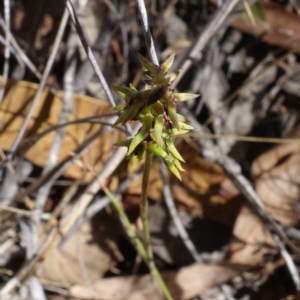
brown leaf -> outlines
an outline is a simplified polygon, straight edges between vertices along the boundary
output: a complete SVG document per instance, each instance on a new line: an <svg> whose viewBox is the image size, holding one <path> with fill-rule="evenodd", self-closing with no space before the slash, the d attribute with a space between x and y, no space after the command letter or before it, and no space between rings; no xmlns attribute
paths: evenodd
<svg viewBox="0 0 300 300"><path fill-rule="evenodd" d="M0 142L1 148L8 151L11 147L22 125L38 86L37 84L21 81L17 83L10 82L3 101L0 106L0 117L1 121ZM59 91L54 95L50 92L48 88L45 88L39 100L26 132L26 139L49 128L58 124L59 117L62 107L62 102L63 92ZM110 131L107 131L96 140L80 161L71 165L63 175L73 178L79 178L83 175L83 170L92 166L97 173L102 167L103 163L107 158L111 149L112 149L114 140ZM59 161L60 161L81 145L88 135L92 135L100 128L100 124L79 123L78 124L66 126L66 131L59 154ZM110 106L107 102L85 96L74 95L74 112L69 116L69 121L73 121L79 118L91 117L99 114L111 112ZM43 167L48 157L49 150L51 147L55 133L53 130L52 132L34 143L25 154L26 159L39 166ZM84 179L84 182L89 182L93 175L88 172Z"/></svg>
<svg viewBox="0 0 300 300"><path fill-rule="evenodd" d="M234 240L231 242L229 252L229 261L232 263L253 266L264 266L264 254L275 254L277 251L274 241L269 231L262 222L258 216L247 207L243 206L238 216L233 230Z"/></svg>
<svg viewBox="0 0 300 300"><path fill-rule="evenodd" d="M173 196L179 206L191 212L195 215L204 215L206 218L232 226L233 226L236 216L240 207L240 199L225 196L220 194L220 186L227 177L222 169L218 164L214 163L209 164L201 158L192 142L188 142L183 139L177 147L186 162L183 165L187 172L182 172L182 183L171 175L172 189ZM163 199L162 193L163 183L160 172L160 167L158 162L154 162L151 170L148 190L148 194L151 199L158 201ZM134 181L132 185L128 188L128 193L139 195L141 192L141 176L138 180Z"/></svg>
<svg viewBox="0 0 300 300"><path fill-rule="evenodd" d="M255 188L257 193L264 203L269 213L271 213L274 218L287 226L294 226L298 219L298 213L296 209L296 204L299 198L300 188L300 152L299 154L300 144L296 143L292 143L288 144L282 144L277 146L258 157L252 164L251 173L255 181ZM289 135L289 138L295 138L299 137L299 127Z"/></svg>
<svg viewBox="0 0 300 300"><path fill-rule="evenodd" d="M300 20L297 14L291 11L289 11L282 5L272 2L259 1L264 11L265 21L256 21L256 25L254 29L249 20L244 19L241 17L239 17L233 21L231 25L237 29L242 31L256 36L261 38L264 42L271 44L282 46L288 48L295 46L295 42L299 40L300 36Z"/></svg>
<svg viewBox="0 0 300 300"><path fill-rule="evenodd" d="M61 247L53 249L49 252L38 271L38 275L40 279L55 282L59 282L67 284L86 284L86 277L89 281L94 282L103 276L113 265L113 264L121 259L121 255L118 251L116 242L120 232L120 228L113 219L103 212L94 217L91 222L84 223L81 228L65 241ZM113 221L115 225L112 227L111 225Z"/></svg>
<svg viewBox="0 0 300 300"><path fill-rule="evenodd" d="M181 300L190 299L200 294L206 290L229 280L235 276L246 270L246 268L244 267L233 265L207 265L195 264L190 266L182 268L179 271L162 274L171 293L175 300ZM102 299L119 300L150 300L162 299L157 295L157 291L153 285L150 275L146 275L144 276L132 276L103 279L97 282L93 285L93 289L97 297ZM72 296L82 299L91 299L92 295L88 287L76 285L69 290Z"/></svg>

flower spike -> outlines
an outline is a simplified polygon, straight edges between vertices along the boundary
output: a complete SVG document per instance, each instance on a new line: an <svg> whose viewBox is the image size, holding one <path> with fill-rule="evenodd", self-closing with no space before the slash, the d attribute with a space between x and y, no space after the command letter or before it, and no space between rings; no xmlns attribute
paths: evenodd
<svg viewBox="0 0 300 300"><path fill-rule="evenodd" d="M173 54L163 63L159 66L154 64L144 57L139 54L139 59L147 78L145 90L139 91L131 85L127 87L114 86L113 89L117 93L125 100L126 104L117 107L114 109L122 113L113 126L120 124L124 125L127 122L133 120L139 120L142 125L138 133L133 138L117 143L116 146L126 146L128 149L128 155L131 165L137 160L142 160L145 156L147 150L157 157L161 158L170 171L181 181L180 172L185 171L180 163L185 161L176 148L173 139L176 135L184 134L193 129L193 127L187 124L188 122L184 117L177 113L177 102L185 101L193 99L199 96L198 94L180 93L176 93L170 88L170 84L178 75L180 70L173 73L167 74L168 70L171 68L174 61L175 55Z"/></svg>

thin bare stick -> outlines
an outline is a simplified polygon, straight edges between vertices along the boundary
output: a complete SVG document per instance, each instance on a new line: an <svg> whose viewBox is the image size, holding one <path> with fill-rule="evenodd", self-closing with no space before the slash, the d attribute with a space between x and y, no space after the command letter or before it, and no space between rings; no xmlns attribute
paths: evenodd
<svg viewBox="0 0 300 300"><path fill-rule="evenodd" d="M106 121L102 121L98 119L96 118L98 117L87 117L89 118L84 118L58 125L54 126L51 127L42 132L32 136L22 142L20 148L22 153L23 153L28 150L31 145L51 132L63 127L75 124L84 123L89 123L100 124L104 126L108 126L111 127L114 123L115 118L112 117L112 118ZM127 134L128 134L128 130L127 132L123 127L117 126L114 128L116 129Z"/></svg>
<svg viewBox="0 0 300 300"><path fill-rule="evenodd" d="M283 55L281 57L277 58L269 64L268 64L262 68L258 68L256 73L254 74L250 77L239 87L232 93L228 96L220 106L220 107L215 110L209 118L205 121L204 126L208 126L223 108L229 105L241 92L245 88L249 85L254 82L267 71L271 68L277 65L285 59L299 48L298 44L296 47L294 47L288 51Z"/></svg>
<svg viewBox="0 0 300 300"><path fill-rule="evenodd" d="M203 30L199 35L196 42L190 51L187 58L184 63L182 67L182 71L172 85L175 88L179 82L195 60L200 60L202 56L202 52L205 48L212 38L225 23L228 23L229 20L227 19L229 15L240 0L226 0L222 6L218 10L206 25Z"/></svg>
<svg viewBox="0 0 300 300"><path fill-rule="evenodd" d="M129 44L128 46L128 34L125 22L122 20L122 16L120 14L117 10L114 4L111 0L103 0L105 3L114 14L118 20L121 33L123 41L123 55L124 61L122 67L122 71L121 82L125 80L127 78L128 68ZM122 1L123 5L123 14L125 9L124 4Z"/></svg>
<svg viewBox="0 0 300 300"><path fill-rule="evenodd" d="M17 286L37 270L38 265L42 260L46 252L54 248L59 242L64 234L66 234L74 223L78 220L78 218L86 208L104 183L106 179L110 176L124 158L126 154L126 148L119 148L108 160L101 171L97 175L94 181L91 182L79 199L69 212L60 222L60 223L49 232L46 239L40 247L36 255L24 264L20 270L16 273L14 277L10 279L0 291L0 298L5 296L15 290Z"/></svg>
<svg viewBox="0 0 300 300"><path fill-rule="evenodd" d="M90 183L78 200L70 210L74 212L67 217L69 218L65 218L62 224L65 229L70 227L78 218L90 203L95 196L95 195L99 190L100 187L105 181L112 173L126 156L127 150L125 147L123 147L116 150L114 154L108 159L102 169L97 175L95 179Z"/></svg>
<svg viewBox="0 0 300 300"><path fill-rule="evenodd" d="M185 228L182 223L174 202L172 195L168 177L168 173L167 168L165 164L161 163L161 171L164 184L163 191L164 199L167 205L169 212L177 230L179 235L188 251L194 260L198 263L203 263L203 260L197 250L194 244L190 238ZM221 292L227 300L235 300L235 298L227 292L223 285L220 285L219 288Z"/></svg>
<svg viewBox="0 0 300 300"><path fill-rule="evenodd" d="M9 161L13 157L24 134L29 123L37 103L40 98L48 77L53 65L62 39L68 22L69 15L67 10L65 10L54 42L52 51L48 59L43 75L36 93L34 97L30 108L28 112L24 121L23 125L17 135L11 148L11 152L8 156Z"/></svg>
<svg viewBox="0 0 300 300"><path fill-rule="evenodd" d="M298 272L294 262L291 256L288 252L285 246L281 241L278 235L277 234L273 234L273 237L275 241L279 248L281 256L282 256L285 262L289 272L295 285L297 291L299 291L300 289L300 280Z"/></svg>
<svg viewBox="0 0 300 300"><path fill-rule="evenodd" d="M11 44L17 52L19 56L24 62L25 64L29 69L38 79L42 79L42 75L40 72L27 56L19 45L15 38L11 32L9 32L9 37ZM3 30L5 30L5 22L1 16L0 14L0 24Z"/></svg>
<svg viewBox="0 0 300 300"><path fill-rule="evenodd" d="M28 57L21 48L13 35L9 31L9 37L11 44L14 48L18 54L19 57L23 60L25 64L32 72L38 79L40 79L42 78L42 74L40 72L34 65ZM1 16L0 17L0 23L1 27L5 30L5 22Z"/></svg>
<svg viewBox="0 0 300 300"><path fill-rule="evenodd" d="M147 13L145 5L144 0L137 0L138 7L141 17L142 25L145 39L149 55L150 59L154 64L159 65L158 59L156 53L154 44L152 36L150 30Z"/></svg>
<svg viewBox="0 0 300 300"><path fill-rule="evenodd" d="M96 61L92 51L88 44L79 21L72 3L70 0L65 0L66 6L70 14L71 19L77 32L81 42L89 60L92 65L97 76L108 98L108 99L112 106L116 106L116 104L110 89L101 70L100 69Z"/></svg>
<svg viewBox="0 0 300 300"><path fill-rule="evenodd" d="M275 138L261 137L247 136L219 134L214 134L201 132L193 131L193 132L185 134L186 135L193 137L198 137L210 139L229 139L237 141L260 143L291 144L298 144L300 143L300 139L284 138Z"/></svg>
<svg viewBox="0 0 300 300"><path fill-rule="evenodd" d="M23 76L25 72L25 65L23 61L16 51L12 46L11 44L7 44L5 39L1 34L0 36L0 42L3 46L8 47L10 48L10 52L14 55L19 64L21 69L20 73L18 77L21 79Z"/></svg>
<svg viewBox="0 0 300 300"><path fill-rule="evenodd" d="M10 49L9 44L10 46L10 40L9 36L10 30L10 1L8 0L4 0L4 10L5 30L5 35L6 45L4 54L5 62L4 60L3 79L2 84L0 90L0 103L2 102L7 83L8 79L9 69Z"/></svg>
<svg viewBox="0 0 300 300"><path fill-rule="evenodd" d="M82 214L82 215L78 217L77 221L71 226L68 232L66 232L60 244L64 242L67 238L68 239L71 234L77 231L80 226L86 221L89 220L97 213L107 206L110 202L109 198L106 196L104 197L96 196L93 201ZM114 193L116 195L120 195L124 193L128 188L130 184L138 178L141 174L141 168L139 171L132 176L131 176L127 178L122 182Z"/></svg>
<svg viewBox="0 0 300 300"><path fill-rule="evenodd" d="M76 58L75 54L77 50L77 36L75 31L72 27L67 43L67 50L65 66L64 83L64 87L63 104L61 113L59 119L59 125L66 123L73 108L73 88L74 80L76 69ZM65 132L65 127L63 126L56 130L56 134L51 148L49 152L47 161L42 174L47 173L57 162L62 142ZM49 195L51 188L55 181L52 177L49 181L39 188L36 199L36 205L35 207L36 215L39 216L43 210Z"/></svg>
<svg viewBox="0 0 300 300"><path fill-rule="evenodd" d="M17 195L16 196L13 201L19 201L23 199L29 195L37 190L40 186L44 184L51 178L55 177L55 179L56 179L63 174L68 167L75 161L81 157L86 151L88 151L91 146L91 145L95 139L99 137L103 132L103 128L100 128L95 134L90 137L81 145L64 159L45 174L36 180Z"/></svg>
<svg viewBox="0 0 300 300"><path fill-rule="evenodd" d="M171 190L168 177L168 173L167 168L165 164L161 163L161 171L164 183L163 189L163 193L164 197L166 203L170 214L178 233L182 240L189 253L190 253L193 259L198 263L202 263L203 261L196 248L194 244L191 240L186 230L181 221L177 210L171 193Z"/></svg>
<svg viewBox="0 0 300 300"><path fill-rule="evenodd" d="M235 185L244 196L248 202L254 209L258 216L261 218L271 231L275 232L280 238L284 240L287 244L295 253L300 254L300 249L294 245L290 239L286 235L282 229L276 223L272 216L268 214L262 201L257 194L252 185L249 181L242 173L240 165L230 157L222 155L219 149L211 140L203 139L195 139L196 144L201 148L202 155L209 161L215 161L219 163L223 168L229 177ZM198 128L199 131L203 130L200 124L186 108L182 107L180 112L187 117L193 127Z"/></svg>

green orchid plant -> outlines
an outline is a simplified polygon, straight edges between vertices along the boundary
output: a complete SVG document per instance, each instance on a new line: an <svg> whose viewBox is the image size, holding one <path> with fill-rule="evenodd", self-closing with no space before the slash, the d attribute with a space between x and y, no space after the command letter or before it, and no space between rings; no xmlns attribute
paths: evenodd
<svg viewBox="0 0 300 300"><path fill-rule="evenodd" d="M138 132L133 138L122 141L116 144L118 146L124 146L128 147L128 156L130 160L130 165L134 164L136 160L140 161L144 159L146 151L150 151L154 155L162 159L168 168L177 178L181 180L180 171L184 171L181 164L184 160L174 145L173 138L178 135L186 133L193 129L182 115L177 113L177 103L196 98L198 94L180 93L175 93L170 86L171 82L175 80L179 74L180 70L176 72L168 74L168 70L172 67L175 56L173 53L165 62L160 65L156 65L151 62L141 55L139 55L139 59L147 78L146 82L146 86L143 91L139 91L131 85L129 87L117 86L113 86L114 91L122 97L126 103L113 108L122 113L114 124L113 127L119 124L123 125L127 122L134 120L139 120L142 125Z"/></svg>

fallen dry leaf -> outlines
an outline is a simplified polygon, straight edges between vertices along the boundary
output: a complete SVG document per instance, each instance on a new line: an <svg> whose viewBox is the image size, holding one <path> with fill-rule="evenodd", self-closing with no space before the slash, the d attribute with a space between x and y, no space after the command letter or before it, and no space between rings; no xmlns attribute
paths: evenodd
<svg viewBox="0 0 300 300"><path fill-rule="evenodd" d="M61 247L52 249L43 262L38 271L38 275L40 279L52 282L60 282L68 285L79 284L86 284L87 280L93 283L104 275L114 264L120 260L121 256L118 250L117 243L118 238L121 231L120 226L116 224L115 220L103 211L99 213L89 222L83 224L79 230L74 233L65 241Z"/></svg>
<svg viewBox="0 0 300 300"><path fill-rule="evenodd" d="M38 86L37 84L21 81L17 83L10 82L7 89L5 96L0 106L0 144L2 149L8 151L11 147L22 125ZM62 103L63 91L58 91L54 96L47 87L45 88L41 96L35 109L25 135L27 139L53 126L57 125L62 107ZM97 172L102 168L103 163L107 158L113 146L114 139L118 138L118 131L114 129L114 137L112 131L108 130L99 137L85 154L80 161L71 165L63 175L73 178L80 178L85 170L91 168ZM82 144L87 137L95 133L101 127L99 124L81 123L66 126L66 131L59 154L59 162ZM70 114L69 121L73 121L81 118L92 117L99 114L108 113L112 113L109 103L86 96L74 95L74 111ZM44 166L56 132L52 131L32 145L25 155L26 159L39 166ZM92 174L88 172L83 181L88 182L92 178Z"/></svg>
<svg viewBox="0 0 300 300"><path fill-rule="evenodd" d="M295 46L295 42L299 41L300 37L300 21L299 16L295 13L286 9L283 5L272 2L266 1L260 1L264 14L264 21L256 20L256 25L253 29L253 27L249 20L245 19L240 16L234 20L231 24L234 28L261 38L265 42L273 45L277 45L285 47L290 48Z"/></svg>
<svg viewBox="0 0 300 300"><path fill-rule="evenodd" d="M264 153L255 160L252 165L251 172L255 182L255 188L257 193L264 203L269 213L271 213L274 218L287 226L294 226L298 220L299 215L296 209L296 204L299 198L300 188L300 143L292 143L288 144L281 144ZM299 138L300 128L296 128L288 137L291 138Z"/></svg>
<svg viewBox="0 0 300 300"><path fill-rule="evenodd" d="M175 300L181 300L190 299L200 294L210 288L216 286L229 280L247 269L243 266L231 265L207 265L196 264L182 268L176 272L163 273L162 275L164 278L169 289ZM119 300L153 300L162 299L157 295L157 291L153 285L150 275L145 275L143 276L133 276L109 278L98 281L93 284L92 289L96 296L102 299ZM92 299L93 295L89 287L77 285L72 287L70 290L71 296L83 299Z"/></svg>
<svg viewBox="0 0 300 300"><path fill-rule="evenodd" d="M245 206L243 206L238 216L233 230L233 234L234 238L229 247L228 255L230 263L252 266L264 266L264 254L273 254L277 253L277 249L274 241L269 230L266 227L260 219L252 210Z"/></svg>
<svg viewBox="0 0 300 300"><path fill-rule="evenodd" d="M182 183L171 175L171 186L173 196L179 206L180 207L189 211L195 215L202 215L211 220L233 226L235 219L240 207L240 200L220 195L220 186L227 177L221 167L215 163L208 163L200 156L192 142L184 140L182 140L178 146L178 150L186 161L183 165L186 171L182 173ZM149 198L160 202L163 198L162 194L163 182L160 172L159 162L154 162L151 170L148 191ZM141 192L141 177L132 183L128 190L128 194L134 194L139 195Z"/></svg>

